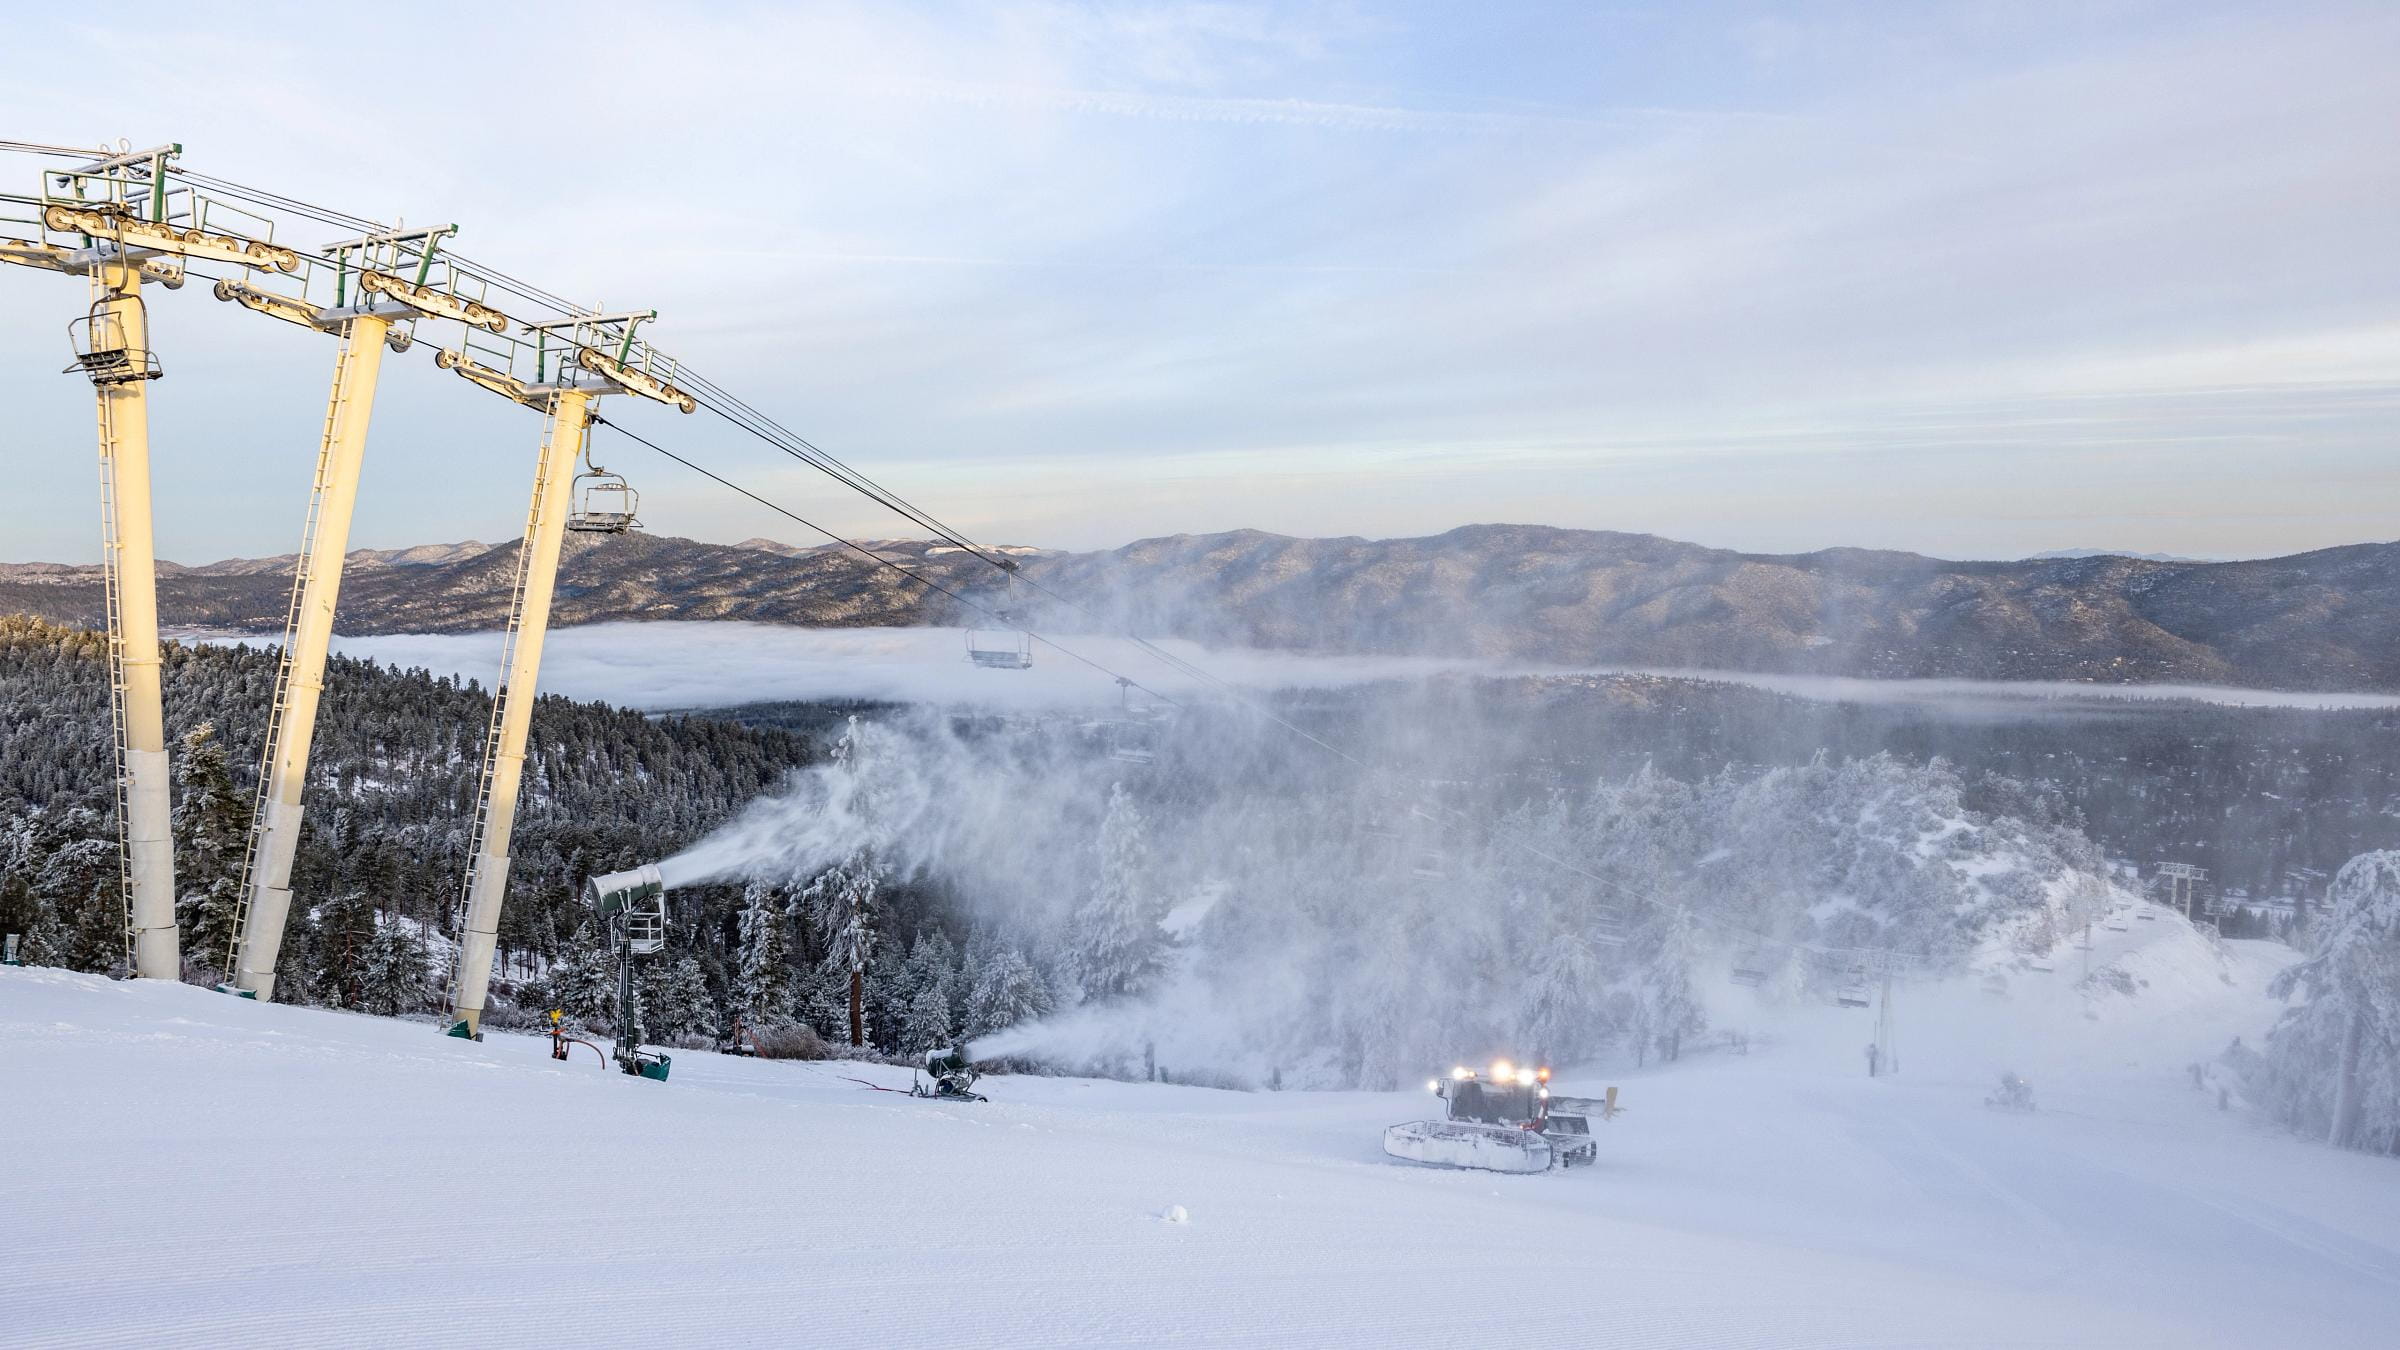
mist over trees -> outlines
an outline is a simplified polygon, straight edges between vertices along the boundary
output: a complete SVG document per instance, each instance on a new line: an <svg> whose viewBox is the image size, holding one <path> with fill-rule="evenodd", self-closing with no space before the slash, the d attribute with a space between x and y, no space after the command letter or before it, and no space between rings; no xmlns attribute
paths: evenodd
<svg viewBox="0 0 2400 1350"><path fill-rule="evenodd" d="M1974 810L1954 770L1884 755L1678 780L1649 769L1575 788L1431 778L1344 765L1247 717L1195 714L1149 763L1111 758L1107 726L1070 718L962 719L921 712L846 725L837 752L664 868L670 877L746 879L750 952L815 948L852 967L841 928L868 857L887 882L937 900L953 921L920 928L904 959L883 948L868 993L908 1049L949 1028L980 1036L1049 1007L1061 1028L1038 1043L1000 1038L1054 1063L1117 1071L1155 1059L1236 1081L1388 1085L1420 1079L1428 1066L1497 1048L1568 1062L1619 1046L1672 1058L1707 1027L1698 981L1741 951L1793 997L1827 996L1858 973L1812 948L1898 949L1935 971L1960 964L1982 943L2048 942L2108 903L2107 861L2072 828ZM767 888L796 892L813 907L800 941L765 934ZM788 1014L837 1032L840 1024L799 996ZM956 959L944 950L959 925L967 935Z"/></svg>
<svg viewBox="0 0 2400 1350"><path fill-rule="evenodd" d="M995 1047L1056 1064L1133 1073L1148 1059L1222 1082L1393 1085L1466 1055L1675 1057L1709 1031L1702 987L1737 961L1774 997L1823 998L1859 973L1809 949L1889 948L1940 971L1995 943L2037 951L2107 904L2116 875L2084 812L2148 801L2155 840L2192 828L2215 800L2266 800L2281 785L2379 792L2389 776L2362 763L2384 721L2358 721L2354 743L2292 738L2150 770L2111 750L2165 733L2155 721L1944 732L1997 758L2081 757L2034 781L1924 755L1841 752L1865 734L1846 712L1797 728L1750 692L1633 679L1608 691L1511 682L1287 697L1284 713L1346 744L1378 745L1374 770L1329 757L1230 710L1189 709L1147 763L1115 758L1105 714L1003 717L895 709L782 708L756 727L543 698L538 706L490 1016L505 1027L555 1009L596 1030L616 1016L611 960L577 897L587 875L656 860L676 865L667 951L640 970L645 1035L690 1045L805 1028L825 1040L894 1054L976 1037ZM448 974L487 697L473 685L336 658L329 679L278 997L392 1015L431 1012ZM123 960L102 641L86 633L0 619L0 930L24 933L28 960L102 971ZM2388 1149L2396 1120L2389 875L2353 864L2329 890L2290 989L2297 1006L2270 1046L2277 1114L2323 1136ZM214 981L243 852L272 652L202 645L167 650L179 872L190 979Z"/></svg>

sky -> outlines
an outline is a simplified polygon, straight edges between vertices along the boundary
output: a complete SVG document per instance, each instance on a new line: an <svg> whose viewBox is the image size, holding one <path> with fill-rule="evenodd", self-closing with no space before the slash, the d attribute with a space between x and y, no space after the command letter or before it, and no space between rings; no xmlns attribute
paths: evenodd
<svg viewBox="0 0 2400 1350"><path fill-rule="evenodd" d="M182 145L190 168L384 220L459 223L458 251L592 304L659 309L658 345L982 540L1079 548L1247 526L1298 535L1416 535L1492 520L1628 530L1774 553L1850 544L1989 558L2071 547L2250 557L2400 535L2400 79L2400 8L2306 3L1091 5L1084 4L581 5L573 23L542 7L246 8L235 25L183 5L19 13L0 57L0 139ZM160 555L187 562L289 551L298 542L335 344L187 290L151 301L164 380L152 387ZM429 343L387 362L352 543L363 548L513 536L522 526L539 421L431 366ZM99 550L88 388L57 371L85 294L71 278L0 266L0 560L90 561ZM902 535L900 524L714 419L613 400L610 417L850 535ZM639 487L650 528L695 539L815 541L798 527L602 429L595 453ZM32 190L32 161L0 155L1 190Z"/></svg>

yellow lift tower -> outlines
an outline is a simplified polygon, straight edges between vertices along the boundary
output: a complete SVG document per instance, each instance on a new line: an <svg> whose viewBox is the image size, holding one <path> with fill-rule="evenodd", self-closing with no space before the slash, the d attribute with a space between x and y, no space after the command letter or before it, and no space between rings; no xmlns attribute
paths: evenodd
<svg viewBox="0 0 2400 1350"><path fill-rule="evenodd" d="M341 338L290 600L260 771L240 903L225 964L232 983L220 987L247 997L272 999L280 947L292 901L291 872L301 833L309 759L383 350L406 351L418 317L448 319L504 331L509 320L461 292L461 277L439 256L442 243L457 227L447 226L379 232L325 246L297 278L299 294L228 279L216 283L216 298Z"/></svg>
<svg viewBox="0 0 2400 1350"><path fill-rule="evenodd" d="M169 167L182 147L168 144L145 151L106 154L75 166L45 169L38 197L18 199L39 208L27 238L0 238L0 260L88 278L92 296L88 313L69 327L74 360L67 370L87 376L95 388L102 494L103 560L111 665L111 701L116 755L121 888L126 908L126 966L140 978L174 979L180 976L167 756L162 706L149 454L147 386L164 373L151 344L142 292L145 281L179 288L185 258L288 273L299 269L298 256L271 243L271 223L170 183Z"/></svg>
<svg viewBox="0 0 2400 1350"><path fill-rule="evenodd" d="M449 988L448 1034L474 1039L480 1034L509 868L509 848L522 780L526 746L561 548L571 515L590 516L572 500L579 462L586 458L592 400L611 393L632 392L692 413L698 405L673 385L674 368L634 334L654 311L594 315L523 326L527 339L480 340L470 328L460 348L437 353L436 364L546 416L517 568L477 800L475 838L462 895L458 955Z"/></svg>

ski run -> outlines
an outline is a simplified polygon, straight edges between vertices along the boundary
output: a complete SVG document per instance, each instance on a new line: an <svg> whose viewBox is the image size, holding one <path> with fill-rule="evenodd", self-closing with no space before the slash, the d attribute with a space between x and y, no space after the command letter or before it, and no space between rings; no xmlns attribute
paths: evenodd
<svg viewBox="0 0 2400 1350"><path fill-rule="evenodd" d="M2255 1045L2279 1010L2264 986L2293 954L2269 943L2211 942L2166 914L2100 935L2090 960L2123 977L2096 993L2074 952L2041 969L1901 988L1900 1074L1865 1076L1866 1015L1830 1006L1777 1006L1727 982L1711 989L1715 1025L1751 1028L1747 1044L1710 1042L1674 1064L1562 1066L1561 1092L1623 1091L1592 1166L1525 1176L1414 1167L1382 1155L1384 1128L1439 1112L1428 1093L1255 1092L1033 1076L987 1077L985 1104L910 1099L905 1069L677 1054L671 1086L550 1057L546 1039L495 1031L481 1045L438 1036L429 1023L241 1001L188 985L0 968L0 1030L13 1050L0 1176L0 1345L1346 1345L2388 1347L2400 1320L2400 1178L2389 1161L2292 1138L2219 1096L2207 1067L2236 1035ZM2038 1094L2033 1112L1991 1110L1985 1100L2012 1069Z"/></svg>

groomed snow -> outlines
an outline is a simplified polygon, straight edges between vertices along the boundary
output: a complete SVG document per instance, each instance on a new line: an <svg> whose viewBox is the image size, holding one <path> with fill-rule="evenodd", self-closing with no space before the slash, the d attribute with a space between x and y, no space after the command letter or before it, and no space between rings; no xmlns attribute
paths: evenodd
<svg viewBox="0 0 2400 1350"><path fill-rule="evenodd" d="M2080 953L1992 998L1976 984L1902 991L1902 1077L1870 1081L1860 1072L1870 1013L1764 1011L1747 991L1719 990L1719 1021L1755 1027L1748 1055L1713 1050L1641 1072L1568 1075L1567 1092L1621 1083L1629 1113L1600 1130L1600 1163L1572 1173L1522 1178L1410 1168L1380 1156L1382 1127L1425 1112L1424 1093L1242 1093L1069 1079L993 1078L988 1105L918 1102L843 1080L905 1086L905 1071L678 1054L667 1085L602 1072L588 1050L561 1064L533 1037L443 1040L426 1024L240 1002L196 988L0 968L0 1027L11 1061L0 1139L0 1343L12 1345L1115 1345L2106 1346L2386 1346L2400 1322L2400 1162L2336 1153L2260 1128L2192 1089L2185 1065L2267 1025L2277 949L2237 942L2223 961L2172 920L2139 925L2093 954L2150 984L2093 1002L2075 992ZM1980 1105L2001 1066L2028 1074L2044 1109L2016 1117Z"/></svg>

